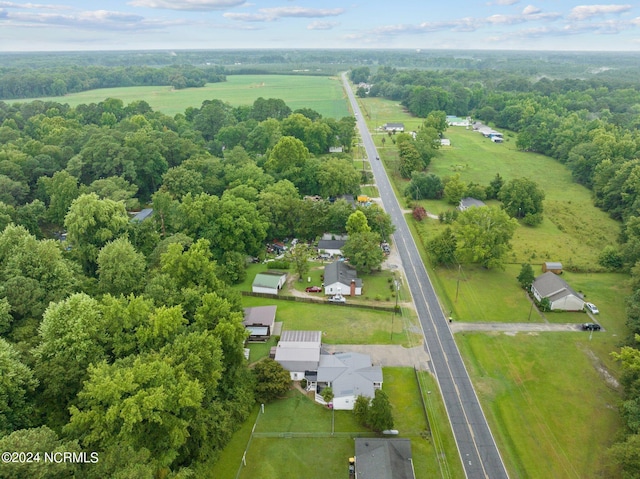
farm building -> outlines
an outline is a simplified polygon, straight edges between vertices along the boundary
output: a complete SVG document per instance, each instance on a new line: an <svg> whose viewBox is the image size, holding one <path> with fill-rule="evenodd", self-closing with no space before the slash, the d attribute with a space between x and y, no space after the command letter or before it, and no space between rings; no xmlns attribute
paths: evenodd
<svg viewBox="0 0 640 479"><path fill-rule="evenodd" d="M402 438L355 438L355 477L371 479L415 479L415 472L412 457L410 439Z"/></svg>
<svg viewBox="0 0 640 479"><path fill-rule="evenodd" d="M558 262L544 262L542 266L542 271L545 272L549 271L554 273L557 274L562 274L563 270L563 268L562 263Z"/></svg>
<svg viewBox="0 0 640 479"><path fill-rule="evenodd" d="M256 293L263 293L277 295L279 291L286 282L286 273L271 271L267 271L262 273L257 274L252 284L252 291Z"/></svg>
<svg viewBox="0 0 640 479"><path fill-rule="evenodd" d="M487 205L482 201L471 197L467 197L462 199L461 198L458 208L459 211L464 211L472 207L483 207Z"/></svg>
<svg viewBox="0 0 640 479"><path fill-rule="evenodd" d="M257 307L252 307L244 308L244 317L243 324L248 331L250 332L249 341L263 341L268 339L273 332L275 324L275 319L277 306L261 306Z"/></svg>
<svg viewBox="0 0 640 479"><path fill-rule="evenodd" d="M326 295L332 295L341 294L345 296L358 296L362 294L362 280L357 277L357 272L354 268L342 261L336 261L325 266L324 275L324 286Z"/></svg>
<svg viewBox="0 0 640 479"><path fill-rule="evenodd" d="M567 282L552 272L548 271L537 277L534 281L531 287L532 292L535 298L540 302L544 297L550 301L550 310L575 311L582 311L584 306L584 301L581 294L574 291Z"/></svg>

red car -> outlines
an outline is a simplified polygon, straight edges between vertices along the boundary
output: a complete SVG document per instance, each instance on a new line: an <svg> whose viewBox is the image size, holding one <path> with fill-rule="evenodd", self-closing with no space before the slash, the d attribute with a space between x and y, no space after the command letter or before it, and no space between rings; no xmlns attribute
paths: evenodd
<svg viewBox="0 0 640 479"><path fill-rule="evenodd" d="M306 292L315 293L317 293L322 292L322 288L318 286L310 286L305 289Z"/></svg>

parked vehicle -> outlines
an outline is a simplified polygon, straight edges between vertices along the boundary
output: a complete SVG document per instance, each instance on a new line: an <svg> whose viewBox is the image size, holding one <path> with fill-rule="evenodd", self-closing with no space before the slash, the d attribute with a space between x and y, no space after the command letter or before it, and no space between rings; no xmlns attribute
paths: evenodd
<svg viewBox="0 0 640 479"><path fill-rule="evenodd" d="M589 331L597 331L601 330L601 326L599 324L595 323L585 323L583 324L582 325L582 330Z"/></svg>
<svg viewBox="0 0 640 479"><path fill-rule="evenodd" d="M595 304L587 302L584 305L585 309L586 309L593 314L599 314L599 311Z"/></svg>
<svg viewBox="0 0 640 479"><path fill-rule="evenodd" d="M305 289L306 292L311 293L317 293L322 292L322 288L318 286L310 286Z"/></svg>
<svg viewBox="0 0 640 479"><path fill-rule="evenodd" d="M328 298L328 301L332 303L346 303L346 298L340 294L338 294Z"/></svg>

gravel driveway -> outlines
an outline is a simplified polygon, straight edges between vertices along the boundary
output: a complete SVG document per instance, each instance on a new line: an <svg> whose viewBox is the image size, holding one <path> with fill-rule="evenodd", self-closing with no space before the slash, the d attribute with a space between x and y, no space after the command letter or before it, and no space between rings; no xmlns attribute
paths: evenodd
<svg viewBox="0 0 640 479"><path fill-rule="evenodd" d="M399 345L341 345L323 344L323 349L330 353L343 352L353 352L369 354L374 365L379 365L383 367L392 366L411 367L415 367L420 370L428 370L427 363L430 359L425 350L423 345L410 348L405 348Z"/></svg>

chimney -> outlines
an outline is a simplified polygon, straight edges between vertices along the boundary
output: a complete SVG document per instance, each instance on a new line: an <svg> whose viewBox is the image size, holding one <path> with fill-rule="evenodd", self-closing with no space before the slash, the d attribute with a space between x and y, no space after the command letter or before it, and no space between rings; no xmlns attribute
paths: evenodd
<svg viewBox="0 0 640 479"><path fill-rule="evenodd" d="M354 279L351 280L350 290L350 294L351 296L355 296L356 294L356 284Z"/></svg>

